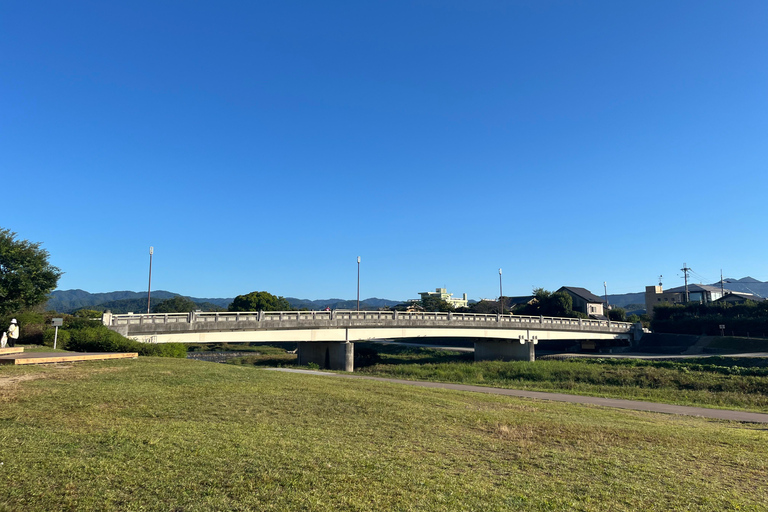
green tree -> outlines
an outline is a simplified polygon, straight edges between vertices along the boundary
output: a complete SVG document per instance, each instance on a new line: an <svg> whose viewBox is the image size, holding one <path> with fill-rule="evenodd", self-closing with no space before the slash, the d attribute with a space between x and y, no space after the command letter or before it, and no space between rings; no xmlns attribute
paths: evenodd
<svg viewBox="0 0 768 512"><path fill-rule="evenodd" d="M572 310L573 301L571 296L563 291L554 293L542 288L534 288L534 298L531 303L519 307L515 309L514 313L522 315L557 317L574 317L578 316Z"/></svg>
<svg viewBox="0 0 768 512"><path fill-rule="evenodd" d="M469 312L477 314L498 314L500 311L500 305L498 301L482 300L481 301L471 304L467 308ZM506 307L503 312L507 313L510 311ZM504 300L508 300L506 296Z"/></svg>
<svg viewBox="0 0 768 512"><path fill-rule="evenodd" d="M559 291L551 294L545 304L542 308L543 312L541 314L545 316L560 317L569 317L573 316L573 299L569 294L563 291Z"/></svg>
<svg viewBox="0 0 768 512"><path fill-rule="evenodd" d="M199 308L195 302L183 296L177 296L162 301L153 307L153 313L182 313L194 311Z"/></svg>
<svg viewBox="0 0 768 512"><path fill-rule="evenodd" d="M420 302L425 311L432 312L450 312L454 310L454 305L451 303L439 297L433 296L425 296Z"/></svg>
<svg viewBox="0 0 768 512"><path fill-rule="evenodd" d="M16 233L0 228L0 315L13 313L23 309L33 307L46 301L49 293L56 287L58 280L62 273L59 269L48 262L49 253L40 248L40 244L16 239Z"/></svg>
<svg viewBox="0 0 768 512"><path fill-rule="evenodd" d="M622 308L618 307L614 307L608 311L608 318L612 321L622 321L620 322L626 321L626 310Z"/></svg>
<svg viewBox="0 0 768 512"><path fill-rule="evenodd" d="M265 291L255 291L248 294L237 296L229 306L228 310L232 312L241 311L287 311L292 309L286 298L273 295Z"/></svg>

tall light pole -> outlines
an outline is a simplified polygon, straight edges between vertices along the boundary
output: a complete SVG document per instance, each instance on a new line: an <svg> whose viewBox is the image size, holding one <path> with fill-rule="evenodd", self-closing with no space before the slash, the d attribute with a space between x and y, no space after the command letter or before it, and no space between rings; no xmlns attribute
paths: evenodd
<svg viewBox="0 0 768 512"><path fill-rule="evenodd" d="M147 314L150 314L150 307L151 285L152 262L153 251L153 248L154 247L150 246L149 251L149 278L148 289L147 310Z"/></svg>
<svg viewBox="0 0 768 512"><path fill-rule="evenodd" d="M607 288L607 283L608 282L604 281L604 294L605 298L606 306L605 316L608 316L607 311L608 313L608 307Z"/></svg>
<svg viewBox="0 0 768 512"><path fill-rule="evenodd" d="M359 313L360 309L360 265L361 259L359 255L357 258L357 310Z"/></svg>
<svg viewBox="0 0 768 512"><path fill-rule="evenodd" d="M500 292L500 296L499 300L500 304L500 314L504 315L503 314L503 301L502 280L502 270L503 269L499 268Z"/></svg>

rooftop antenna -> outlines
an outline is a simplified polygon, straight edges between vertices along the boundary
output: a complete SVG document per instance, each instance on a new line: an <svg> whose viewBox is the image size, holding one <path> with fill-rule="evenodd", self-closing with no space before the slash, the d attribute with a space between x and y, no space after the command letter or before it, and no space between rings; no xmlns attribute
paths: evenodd
<svg viewBox="0 0 768 512"><path fill-rule="evenodd" d="M664 286L662 284L663 275L660 275L658 276L659 280L659 287L660 287Z"/></svg>

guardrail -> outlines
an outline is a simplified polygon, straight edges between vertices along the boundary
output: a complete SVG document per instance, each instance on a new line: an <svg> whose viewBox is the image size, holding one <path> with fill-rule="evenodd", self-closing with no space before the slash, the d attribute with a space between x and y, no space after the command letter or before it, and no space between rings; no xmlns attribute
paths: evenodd
<svg viewBox="0 0 768 512"><path fill-rule="evenodd" d="M239 323L248 322L259 322L261 328L279 327L279 322L291 322L292 326L296 323L334 325L344 324L357 325L368 323L385 322L405 325L428 321L443 323L450 327L486 325L490 328L510 328L526 326L532 328L557 329L561 327L568 330L628 332L633 324L625 322L616 322L605 320L555 317L486 314L419 312L361 311L341 311L337 311L204 312L182 313L104 315L103 321L107 326L136 325L163 325L187 323L192 324L215 323L217 329L222 328L221 322L233 328Z"/></svg>

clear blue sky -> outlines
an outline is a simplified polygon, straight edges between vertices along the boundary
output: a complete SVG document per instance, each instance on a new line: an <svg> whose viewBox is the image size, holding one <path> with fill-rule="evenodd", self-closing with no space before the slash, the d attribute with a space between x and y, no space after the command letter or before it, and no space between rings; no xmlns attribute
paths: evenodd
<svg viewBox="0 0 768 512"><path fill-rule="evenodd" d="M152 287L198 297L229 297L257 290L301 298L355 298L358 254L361 258L361 297L405 299L441 285L475 299L498 296L498 267L504 268L504 295L524 295L536 287L581 286L601 294L640 291L663 275L665 287L680 286L683 262L708 280L749 275L768 281L768 242L765 211L768 183L768 1L441 1L154 1L108 2L9 0L0 4L0 173L3 179L0 225L42 245L64 273L58 288L99 292L147 289L148 247L155 246Z"/></svg>

